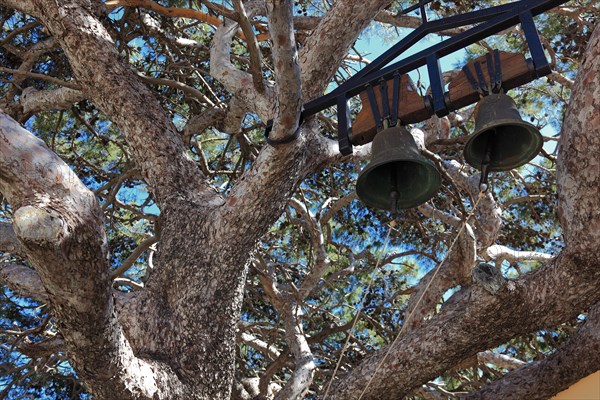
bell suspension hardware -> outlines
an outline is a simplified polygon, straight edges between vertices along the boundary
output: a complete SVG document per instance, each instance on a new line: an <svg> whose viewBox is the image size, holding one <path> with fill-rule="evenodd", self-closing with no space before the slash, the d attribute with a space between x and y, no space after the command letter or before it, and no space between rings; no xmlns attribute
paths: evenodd
<svg viewBox="0 0 600 400"><path fill-rule="evenodd" d="M400 98L400 83L401 75L395 71L393 79L393 92L392 107L390 119L390 126L396 126L398 122L398 110Z"/></svg>
<svg viewBox="0 0 600 400"><path fill-rule="evenodd" d="M492 93L499 93L502 89L502 75L500 53L496 48L492 53L488 53L485 55L489 80L489 87L485 78L480 61L477 61L473 65L477 75L477 80L473 75L468 64L463 67L461 71L464 73L468 81L472 87L481 97L486 96Z"/></svg>
<svg viewBox="0 0 600 400"><path fill-rule="evenodd" d="M489 94L490 93L490 89L489 89L484 77L483 71L481 67L481 63L477 61L474 65L480 84L480 86L484 94L484 96Z"/></svg>
<svg viewBox="0 0 600 400"><path fill-rule="evenodd" d="M375 60L330 93L304 104L300 117L299 126L305 118L337 104L339 152L343 155L352 155L353 145L372 143L372 160L358 177L356 189L358 196L369 206L392 211L414 207L430 199L441 186L441 176L435 165L421 154L410 132L400 125L423 121L434 115L442 117L455 110L478 101L475 130L464 146L464 159L471 165L481 171L480 187L486 189L489 172L510 170L526 163L537 155L543 144L541 133L534 125L522 120L514 101L503 92L551 72L533 17L564 3L567 0L522 0L435 20L428 20L425 6L432 0L419 0L418 4L408 8L404 13L419 9L423 23ZM449 84L446 92L439 61L443 57L519 23L526 37L532 60L525 60L523 56L495 50L466 65L461 72L468 83L467 88L454 82L462 80L460 75ZM427 35L467 25L473 25L459 34L392 64L387 65ZM422 97L416 93L407 74L425 65L430 79L431 94ZM364 107L357 116L353 135L348 99L359 94L371 107ZM265 131L267 143L274 146L291 142L300 134L300 127L289 137L278 141L268 138L273 124L270 120ZM367 109L375 125L365 126L364 118L358 121ZM389 80L393 80L392 104L390 109L388 86ZM375 84L380 87L376 94ZM362 96L366 92L367 100Z"/></svg>
<svg viewBox="0 0 600 400"><path fill-rule="evenodd" d="M302 117L306 118L334 105L338 105L338 141L340 153L344 155L351 155L354 142L350 122L347 100L361 93L367 84L376 85L381 79L390 80L397 74L404 75L426 64L432 84L432 95L421 100L430 107L424 107L423 113L415 113L415 120L410 123L423 121L433 115L443 116L452 111L477 101L455 103L452 99L452 91L444 93L444 86L439 71L438 59L520 23L525 34L531 56L531 72L513 77L510 88L506 82L504 90L515 87L551 72L550 65L545 55L533 18L551 9L567 2L567 0L522 0L435 20L428 20L425 6L431 1L423 0L405 10L403 14L419 9L423 23L379 57L331 92L304 104ZM474 26L454 36L392 64L387 65L427 35L449 29L472 25Z"/></svg>
<svg viewBox="0 0 600 400"><path fill-rule="evenodd" d="M389 125L385 127L390 127L390 119L391 117L389 105L387 94L387 85L385 80L381 78L379 83L382 102L383 112L383 119L387 121L387 125Z"/></svg>
<svg viewBox="0 0 600 400"><path fill-rule="evenodd" d="M304 118L301 112L299 122L297 128L293 134L283 139L279 140L270 139L269 135L272 129L273 125L273 121L268 121L266 128L264 133L267 144L274 146L290 143L296 139L299 135L301 130L301 126L303 122Z"/></svg>
<svg viewBox="0 0 600 400"><path fill-rule="evenodd" d="M533 19L534 14L530 8L529 10L525 10L519 15L520 23L525 35L532 58L535 74L537 78L547 75L551 73L551 68L546 58L542 44L540 40L538 32Z"/></svg>
<svg viewBox="0 0 600 400"><path fill-rule="evenodd" d="M367 93L369 97L369 101L371 105L372 114L375 121L375 124L378 131L379 131L384 128L383 127L383 119L380 114L377 104L374 91L372 86L368 83L366 86Z"/></svg>
<svg viewBox="0 0 600 400"><path fill-rule="evenodd" d="M426 60L428 73L430 81L430 85L432 94L425 97L426 104L430 111L439 117L442 117L449 114L450 110L450 105L449 94L444 92L444 85L441 70L440 68L438 54L434 53L427 56Z"/></svg>

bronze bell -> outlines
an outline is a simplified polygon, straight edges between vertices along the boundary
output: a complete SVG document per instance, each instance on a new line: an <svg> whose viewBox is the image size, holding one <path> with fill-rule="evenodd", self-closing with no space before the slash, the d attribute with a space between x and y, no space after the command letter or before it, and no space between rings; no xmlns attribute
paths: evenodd
<svg viewBox="0 0 600 400"><path fill-rule="evenodd" d="M523 121L513 99L504 93L497 93L484 97L478 104L475 119L475 131L466 143L464 150L464 158L472 166L481 170L487 157L489 171L507 171L525 164L536 156L542 148L543 142L542 135L536 127L528 122Z"/></svg>
<svg viewBox="0 0 600 400"><path fill-rule="evenodd" d="M425 202L437 192L441 184L441 176L434 164L429 160L421 155L413 137L405 127L391 127L383 130L376 135L372 143L372 156L371 161L359 175L356 186L357 195L368 206L394 212L398 209L412 208Z"/></svg>

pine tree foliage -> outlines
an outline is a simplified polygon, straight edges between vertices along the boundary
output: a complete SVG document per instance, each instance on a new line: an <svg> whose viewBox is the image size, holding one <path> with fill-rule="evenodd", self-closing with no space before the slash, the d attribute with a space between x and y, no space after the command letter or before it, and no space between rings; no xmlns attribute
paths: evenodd
<svg viewBox="0 0 600 400"><path fill-rule="evenodd" d="M441 191L425 205L393 215L365 207L353 192L357 176L368 160L368 149L361 149L352 157L314 158L289 176L289 185L273 200L272 213L255 232L243 222L252 217L242 214L231 220L241 228L228 238L244 253L230 259L243 271L243 302L237 308L233 353L235 369L220 365L236 399L322 398L335 372L331 398L346 398L343 381L393 344L411 311L418 308L402 335L416 335L465 296L483 296L469 273L450 270L466 253L450 246L462 221L473 213L471 224L476 258L470 268L484 261L497 268L509 285L518 285L568 248L563 233L556 175L561 129L575 80L600 12L594 0L574 0L535 19L554 73L511 91L524 117L544 132L544 151L522 168L490 176L490 191L479 209L473 210L478 197L470 185L478 179L478 172L465 164L462 154L466 135L474 129L472 107L409 127L425 131L427 147L445 173ZM173 293L159 286L181 281L177 274L155 278L163 265L210 265L216 272L227 255L202 249L221 228L199 234L196 249L184 248L179 255L161 249L165 242L187 242L184 234L178 238L169 219L174 209L157 191L136 148L153 139L151 135L134 141L119 120L136 121L125 107L121 120L107 112L88 87L63 44L65 39L54 35L55 24L9 0L0 0L0 112L14 119L61 158L97 199L104 224L111 289L116 302L146 293ZM155 97L183 142L185 157L228 206L236 203L235 188L249 179L270 148L265 139L265 113L246 100L243 91L258 90L256 81L236 90L212 72L211 46L224 46L215 38L221 29L213 20L250 24L254 39L238 29L231 41L231 68L256 74L252 59L259 58L259 73L268 93L282 79L273 60L279 49L273 44L268 25L272 7L292 7L296 47L301 53L335 7L335 1L214 2L191 0L113 0L88 2L92 13L106 30L119 59ZM102 371L84 371L56 312L52 287L38 293L22 292L12 279L17 270L35 275L39 261L28 258L28 250L7 244L18 207L5 192L0 197L0 252L0 398L105 398L94 377ZM470 331L479 347L467 350L439 373L409 382L401 394L409 399L438 399L473 395L529 365L541 363L576 338L597 298L553 319L531 322L531 328L514 336L509 328L488 341ZM393 1L374 14L358 40L393 43L403 37L420 19L418 12L400 15L413 2ZM187 366L164 351L129 338L137 331L124 331L137 357L166 364L184 388L166 395L157 388L156 398L183 398L191 393L200 398L211 398L197 381L186 381ZM494 48L511 52L528 52L524 34L517 26L469 47L456 68ZM333 88L364 66L369 58L353 45L326 80ZM430 20L499 4L495 1L435 1L427 6ZM307 122L315 137L336 140L336 111L329 109ZM415 306L420 290L447 255L449 272L433 284L435 296ZM181 232L194 232L213 218L180 219ZM116 384L114 398L148 398L144 391L125 393ZM43 92L57 94L47 105L32 100ZM551 382L537 382L555 393L562 388ZM182 18L165 9L195 11ZM388 398L383 389L364 398ZM504 318L500 309L488 314L489 319ZM248 245L236 235L258 238ZM300 164L310 153L288 160ZM374 379L385 383L389 369ZM115 313L128 313L126 306L117 306ZM361 104L352 98L354 116ZM165 308L176 314L176 301ZM255 207L270 207L268 198ZM0 181L8 176L0 167ZM155 335L169 335L169 327ZM600 135L597 117L593 129ZM197 259L183 261L192 252ZM348 1L349 8L361 2ZM423 360L432 355L423 350Z"/></svg>

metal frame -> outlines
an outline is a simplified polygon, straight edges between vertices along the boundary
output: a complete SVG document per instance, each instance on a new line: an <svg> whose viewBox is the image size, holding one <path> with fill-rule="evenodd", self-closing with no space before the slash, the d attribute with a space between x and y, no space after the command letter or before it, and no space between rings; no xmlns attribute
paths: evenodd
<svg viewBox="0 0 600 400"><path fill-rule="evenodd" d="M569 0L522 0L498 6L431 21L427 20L425 6L432 0L420 0L418 4L410 7L404 13L420 9L423 22L420 26L344 83L331 92L305 104L302 113L302 119L337 104L339 150L344 155L352 154L352 145L350 137L351 123L349 114L348 99L366 90L372 95L374 86L397 75L406 74L426 64L432 90L431 95L426 96L425 100L431 115L435 114L441 117L456 109L449 100L448 93L444 91L444 86L439 64L439 59L519 23L524 31L530 52L533 65L533 74L536 78L549 74L551 70L543 49L533 17L567 2ZM391 65L385 66L429 34L472 24L478 25ZM267 138L272 124L268 124L265 134Z"/></svg>

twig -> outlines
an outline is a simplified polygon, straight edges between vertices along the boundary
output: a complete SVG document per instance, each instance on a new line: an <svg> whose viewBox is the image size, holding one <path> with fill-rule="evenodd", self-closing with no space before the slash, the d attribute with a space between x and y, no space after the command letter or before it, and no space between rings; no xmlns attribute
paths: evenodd
<svg viewBox="0 0 600 400"><path fill-rule="evenodd" d="M10 74L24 76L33 78L37 79L41 79L55 84L73 89L80 90L81 88L79 85L70 81L64 81L58 78L57 78L43 74L36 73L27 71L18 70L2 67L0 67L0 72Z"/></svg>

